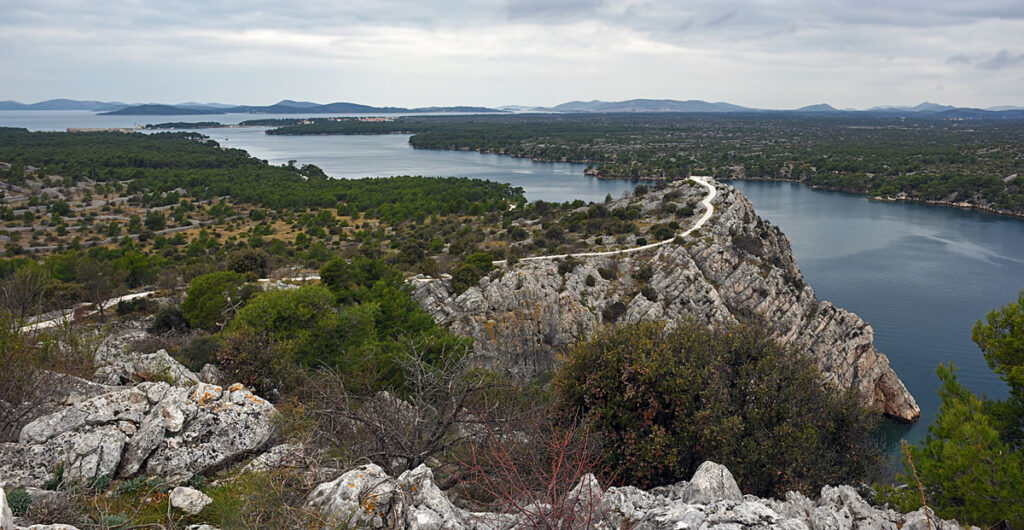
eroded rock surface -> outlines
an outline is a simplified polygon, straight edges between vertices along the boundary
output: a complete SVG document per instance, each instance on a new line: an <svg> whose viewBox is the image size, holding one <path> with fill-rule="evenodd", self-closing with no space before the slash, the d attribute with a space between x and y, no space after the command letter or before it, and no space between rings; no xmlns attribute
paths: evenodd
<svg viewBox="0 0 1024 530"><path fill-rule="evenodd" d="M852 313L815 298L814 291L803 281L787 240L780 230L759 218L748 200L732 187L711 181L718 188L712 219L684 241L629 255L576 258L581 264L561 275L556 260L526 261L497 270L461 294L454 295L448 280L414 282L416 300L440 323L456 333L475 338L476 353L482 361L534 373L550 368L558 353L591 334L619 309L618 322L665 321L669 327L687 317L708 325L733 321L744 315L760 315L780 339L792 343L815 358L825 380L842 387L856 389L870 405L892 417L905 421L916 421L921 411L886 359L874 346L871 326ZM667 191L676 191L693 203L705 195L702 187L678 183L644 197L640 206L646 211L653 209ZM628 204L628 197L607 205L610 210Z"/></svg>
<svg viewBox="0 0 1024 530"><path fill-rule="evenodd" d="M849 486L824 487L818 500L814 501L798 493L788 492L784 501L742 495L728 469L712 462L704 462L691 480L646 491L633 487L603 489L593 475L585 475L565 498L566 506L559 509L528 499L517 499L518 505L505 513L469 512L456 507L434 484L432 471L424 465L393 478L374 465L361 466L317 487L310 496L308 506L323 513L328 519L359 527L437 529L483 529L496 530L533 527L542 522L555 527L607 529L631 528L639 530L729 528L797 530L924 529L930 523L933 530L956 530L961 527L954 521L944 521L924 509L906 514L870 505ZM554 513L564 514L557 520L546 516Z"/></svg>
<svg viewBox="0 0 1024 530"><path fill-rule="evenodd" d="M22 428L18 443L0 443L0 487L39 487L52 477L58 467L63 468L63 480L87 481L102 475L127 477L142 472L175 481L187 479L193 474L215 470L265 448L273 438L276 410L271 404L237 384L226 389L202 383L188 387L175 387L162 383L142 383L135 387L117 390L76 403L52 414L39 418Z"/></svg>

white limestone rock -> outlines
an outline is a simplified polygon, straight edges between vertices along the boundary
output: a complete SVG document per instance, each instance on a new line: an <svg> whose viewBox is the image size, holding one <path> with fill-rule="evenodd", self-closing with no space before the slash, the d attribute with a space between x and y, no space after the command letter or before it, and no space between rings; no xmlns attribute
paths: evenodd
<svg viewBox="0 0 1024 530"><path fill-rule="evenodd" d="M445 530L462 528L464 517L462 511L455 506L435 484L432 469L422 464L415 469L402 473L398 478L397 482L401 490L409 499L405 520L410 528L431 528L437 530Z"/></svg>
<svg viewBox="0 0 1024 530"><path fill-rule="evenodd" d="M170 502L171 506L192 515L200 513L205 507L213 502L211 498L200 491L190 487L182 486L178 486L173 489L170 495Z"/></svg>
<svg viewBox="0 0 1024 530"><path fill-rule="evenodd" d="M173 387L165 383L144 383L129 389L122 389L77 403L52 414L39 418L22 428L19 443L0 443L0 486L11 487L40 486L48 480L57 466L63 464L65 479L86 481L101 475L128 477L142 471L173 481L185 480L193 474L214 471L265 449L275 433L276 409L268 402L246 390L242 385L233 385L227 389L202 383L189 388Z"/></svg>
<svg viewBox="0 0 1024 530"><path fill-rule="evenodd" d="M724 466L707 460L700 466L686 486L682 496L682 501L691 504L711 504L722 500L743 501L743 495L730 471Z"/></svg>
<svg viewBox="0 0 1024 530"><path fill-rule="evenodd" d="M175 400L172 405L185 413L186 421L179 431L173 432L166 428L168 424L165 418L165 436L146 461L145 473L175 480L183 480L195 473L202 473L215 470L265 448L275 433L274 419L277 410L270 403L253 394L240 385L233 385L226 391L218 386L201 383L189 391L187 398Z"/></svg>
<svg viewBox="0 0 1024 530"><path fill-rule="evenodd" d="M386 524L385 517L393 513L390 506L398 490L396 482L384 472L382 468L374 464L367 464L348 471L333 481L321 484L311 492L306 506L317 509L330 518L341 521L352 527L366 526L380 528Z"/></svg>
<svg viewBox="0 0 1024 530"><path fill-rule="evenodd" d="M7 502L6 495L3 487L0 487L0 530L14 530L14 525L13 514Z"/></svg>
<svg viewBox="0 0 1024 530"><path fill-rule="evenodd" d="M303 444L280 444L261 454L249 462L242 468L242 472L262 472L275 469L288 468L303 468L307 466L307 462L304 453L304 448Z"/></svg>

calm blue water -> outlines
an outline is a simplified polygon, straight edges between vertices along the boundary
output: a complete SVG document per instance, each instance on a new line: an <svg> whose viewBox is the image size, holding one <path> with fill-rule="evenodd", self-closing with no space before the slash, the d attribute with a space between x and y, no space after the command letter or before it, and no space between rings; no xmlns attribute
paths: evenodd
<svg viewBox="0 0 1024 530"><path fill-rule="evenodd" d="M790 240L801 270L818 297L855 312L874 327L876 347L888 356L893 367L922 407L922 420L908 429L898 429L910 442L923 437L939 406L936 365L953 361L960 369L960 380L974 392L1004 398L1008 388L991 372L971 338L971 327L989 311L1015 300L1018 290L1024 288L1024 220L945 207L905 203L882 203L855 195L814 190L794 183L735 181L730 182L752 201L758 214L781 228Z"/></svg>
<svg viewBox="0 0 1024 530"><path fill-rule="evenodd" d="M274 164L283 164L293 159L299 164L315 164L334 178L359 178L402 175L477 177L525 188L527 199L560 202L578 200L600 202L609 194L617 198L632 190L639 182L631 181L600 180L583 176L585 164L545 163L497 155L463 152L415 150L408 145L409 135L325 136L273 136L264 134L265 128L251 128L198 130L225 146L244 149L254 156ZM102 116L86 111L0 111L0 126L26 127L30 130L63 130L69 127L132 127L149 123L211 121L229 124L260 118L301 118L309 115L270 115L236 114L174 116ZM362 116L357 114L332 114L332 116Z"/></svg>
<svg viewBox="0 0 1024 530"><path fill-rule="evenodd" d="M507 183L524 188L527 199L560 202L578 200L601 202L609 194L617 198L633 189L638 182L630 181L600 180L582 175L587 165L579 164L534 162L530 160L476 152L419 150L408 146L409 135L293 136L265 135L262 128L243 128L239 129L212 129L200 131L223 145L244 149L257 157L275 164L282 164L294 159L299 163L312 163L322 168L328 175L338 178L359 178L379 176L410 175L471 177Z"/></svg>
<svg viewBox="0 0 1024 530"><path fill-rule="evenodd" d="M915 441L923 437L938 407L936 364L953 361L960 367L961 380L974 392L1002 398L1007 387L991 372L970 337L971 326L990 310L1009 303L1024 286L1024 220L937 206L874 202L855 195L818 191L790 183L732 181L752 201L759 214L782 228L790 240L802 272L818 296L857 313L873 325L877 348L889 356L891 363L922 407L922 420L912 427L892 426L891 434ZM241 148L272 163L313 163L338 179L409 174L485 178L524 187L529 199L601 201L609 193L616 197L636 186L634 182L602 181L583 176L583 164L546 163L468 152L412 150L405 135L288 137L264 135L261 128L201 130L226 146ZM37 130L62 130L67 127L122 127L167 121L216 121L235 124L254 115L235 115L130 117L96 116L88 112L7 112L0 112L0 126L17 126Z"/></svg>

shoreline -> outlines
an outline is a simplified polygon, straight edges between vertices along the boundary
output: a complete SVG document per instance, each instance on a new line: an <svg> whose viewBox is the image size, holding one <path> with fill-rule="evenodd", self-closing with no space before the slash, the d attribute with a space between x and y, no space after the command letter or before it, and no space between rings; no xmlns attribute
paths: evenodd
<svg viewBox="0 0 1024 530"><path fill-rule="evenodd" d="M907 202L947 207L964 210L975 210L1006 217L1024 219L1024 212L1017 212L989 207L966 202L956 202L918 198L908 196L904 197L883 196L860 192L844 190L809 184L797 179L787 178L751 178L729 177L717 179L723 181L752 181L785 182L800 184L814 190L844 193L866 197L868 200L880 202Z"/></svg>
<svg viewBox="0 0 1024 530"><path fill-rule="evenodd" d="M787 182L801 184L811 189L852 194L866 197L870 200L882 202L910 202L955 208L965 210L977 210L996 215L1020 219L1024 219L1024 212L1017 212L989 207L966 202L955 202L909 197L874 196L867 193L837 189L809 184L798 179L777 177L759 177L755 178L739 177L711 177L717 180L726 181L735 180L752 181ZM527 159L537 162L559 162L587 164L601 163L595 160L558 160L534 157L520 156L489 150L465 148L447 149L436 149L412 146L417 149L440 150L474 151L484 154L494 154ZM601 180L650 181L662 181L664 177L647 176L629 177L612 177L601 175L600 173L592 174L585 172L584 176L595 178Z"/></svg>

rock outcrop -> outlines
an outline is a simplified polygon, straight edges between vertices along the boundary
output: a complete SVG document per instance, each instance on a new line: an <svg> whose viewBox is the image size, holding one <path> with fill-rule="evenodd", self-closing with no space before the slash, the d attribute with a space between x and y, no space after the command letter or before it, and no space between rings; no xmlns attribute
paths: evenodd
<svg viewBox="0 0 1024 530"><path fill-rule="evenodd" d="M60 468L63 480L86 482L103 475L126 477L139 473L160 476L172 481L181 481L196 473L213 471L265 448L273 437L276 408L238 384L226 388L202 383L188 387L174 387L162 382L141 384L132 388L120 389L76 403L57 412L36 419L21 429L19 443L0 443L0 487L40 487Z"/></svg>
<svg viewBox="0 0 1024 530"><path fill-rule="evenodd" d="M318 486L309 497L308 507L319 511L329 519L354 527L438 529L483 529L494 530L535 527L546 522L552 527L608 529L629 528L639 530L724 528L741 529L749 528L791 530L913 529L956 530L961 527L954 521L943 521L925 508L908 514L871 506L850 486L824 487L817 501L789 491L784 500L766 499L742 494L728 469L712 462L704 462L690 480L646 491L633 487L603 489L593 475L585 475L564 499L565 506L554 507L539 499L515 499L504 513L470 512L457 507L435 486L431 469L423 465L394 479L372 464L355 468L335 480Z"/></svg>
<svg viewBox="0 0 1024 530"><path fill-rule="evenodd" d="M917 404L890 366L887 357L874 348L872 327L852 313L815 298L814 291L803 281L787 240L780 230L759 218L748 200L732 187L711 181L717 189L712 219L684 240L630 255L574 258L580 263L562 275L556 260L525 261L497 270L463 293L454 294L449 280L414 282L415 298L426 311L453 332L475 338L476 353L482 361L530 372L548 370L559 353L613 318L619 322L664 321L669 327L687 317L710 326L753 314L762 318L778 337L814 357L825 380L840 387L856 389L870 405L892 417L905 421L916 421L920 413ZM704 196L704 188L678 183L639 199L624 198L607 206L610 210L636 201L647 215L655 215L664 194L672 190L694 203Z"/></svg>

